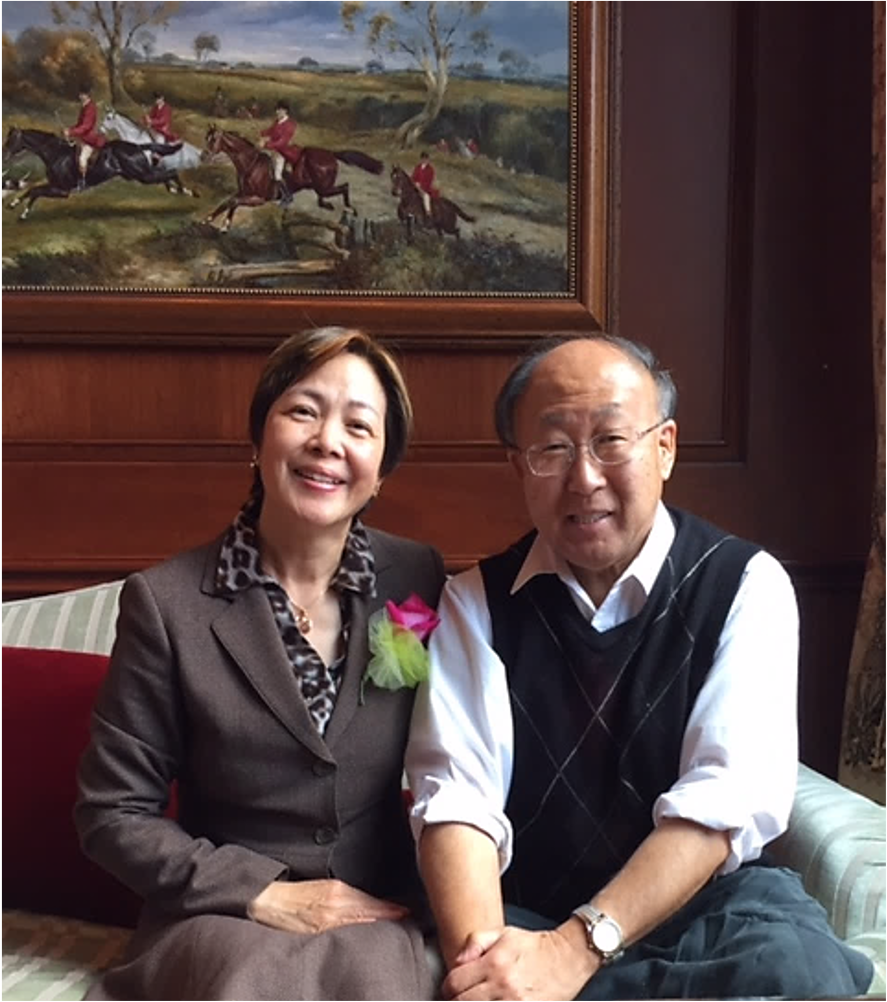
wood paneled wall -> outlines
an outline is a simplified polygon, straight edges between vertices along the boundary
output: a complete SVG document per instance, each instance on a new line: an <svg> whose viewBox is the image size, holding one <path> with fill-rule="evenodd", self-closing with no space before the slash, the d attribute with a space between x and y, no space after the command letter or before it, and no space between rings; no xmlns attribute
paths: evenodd
<svg viewBox="0 0 887 1002"><path fill-rule="evenodd" d="M673 370L681 393L679 462L667 498L765 545L787 563L798 588L802 614L801 725L804 760L831 774L836 767L846 666L867 543L874 448L869 323L868 215L871 14L869 4L635 3L625 4L614 19L608 327L648 342ZM124 297L96 317L95 337L74 343L59 334L59 304L46 299L54 335L43 337L40 309L4 326L4 595L44 592L117 577L213 536L229 519L249 487L246 411L254 380L271 343L306 320L303 302L255 302L251 330L236 342L199 329L196 338L170 345L153 336L118 343L103 334L109 313L133 307ZM434 541L455 570L506 544L528 526L517 489L494 438L490 407L499 384L532 330L532 311L489 303L478 315L475 337L446 341L429 314L366 309L359 322L393 341L403 361L417 411L416 436L406 463L386 483L369 519L381 527ZM202 315L216 323L221 311L207 302Z"/></svg>

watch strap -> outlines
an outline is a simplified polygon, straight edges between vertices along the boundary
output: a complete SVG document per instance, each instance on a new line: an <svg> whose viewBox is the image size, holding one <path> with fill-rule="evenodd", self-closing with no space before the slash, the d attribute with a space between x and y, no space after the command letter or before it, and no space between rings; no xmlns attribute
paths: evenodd
<svg viewBox="0 0 887 1002"><path fill-rule="evenodd" d="M590 903L586 903L573 910L572 914L580 918L586 928L588 948L600 956L603 965L607 965L620 957L624 951L624 936L621 928L616 920L598 909ZM614 927L618 934L619 946L613 950L605 950L601 948L594 942L593 933L596 926L604 922Z"/></svg>

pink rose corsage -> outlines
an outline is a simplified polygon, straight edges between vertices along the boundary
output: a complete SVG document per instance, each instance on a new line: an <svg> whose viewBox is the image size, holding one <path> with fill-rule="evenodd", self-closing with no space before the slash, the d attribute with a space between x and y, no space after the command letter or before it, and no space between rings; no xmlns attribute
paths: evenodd
<svg viewBox="0 0 887 1002"><path fill-rule="evenodd" d="M414 592L399 606L389 600L384 607L371 616L368 624L369 646L372 656L361 683L361 702L363 702L363 691L367 681L372 681L377 687L394 690L405 687L413 688L428 678L429 658L425 643L440 621L438 615Z"/></svg>

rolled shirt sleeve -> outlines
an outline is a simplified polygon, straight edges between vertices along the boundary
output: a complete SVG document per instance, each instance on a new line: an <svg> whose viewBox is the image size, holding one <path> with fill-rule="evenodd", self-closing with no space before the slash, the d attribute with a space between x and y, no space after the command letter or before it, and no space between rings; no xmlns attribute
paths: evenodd
<svg viewBox="0 0 887 1002"><path fill-rule="evenodd" d="M760 856L763 846L786 830L797 780L797 707L798 612L794 591L786 572L774 558L762 550L749 561L722 631L713 664L691 712L683 739L679 780L654 803L653 820L658 825L664 818L684 818L712 829L730 831L730 854L718 873L727 873Z"/></svg>
<svg viewBox="0 0 887 1002"><path fill-rule="evenodd" d="M405 766L414 801L410 819L417 843L424 825L448 822L466 823L484 832L496 843L502 872L509 866L512 850L512 828L503 810L512 775L513 724L504 666L491 646L491 623L481 574L477 566L446 583L439 606L440 625L431 638L429 682L421 685L417 694Z"/></svg>

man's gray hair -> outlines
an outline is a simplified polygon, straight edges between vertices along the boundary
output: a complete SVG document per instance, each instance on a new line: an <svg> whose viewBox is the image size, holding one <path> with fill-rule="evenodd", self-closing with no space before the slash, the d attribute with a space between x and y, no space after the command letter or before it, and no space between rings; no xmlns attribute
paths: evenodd
<svg viewBox="0 0 887 1002"><path fill-rule="evenodd" d="M654 381L657 393L660 420L666 420L675 417L677 405L677 389L668 370L661 368L655 355L646 345L615 335L599 332L591 334L554 335L545 336L533 344L512 370L497 396L494 413L496 431L502 444L509 448L517 448L514 432L514 414L517 403L523 395L539 362L553 350L565 344L575 341L603 342L612 346L646 371Z"/></svg>

